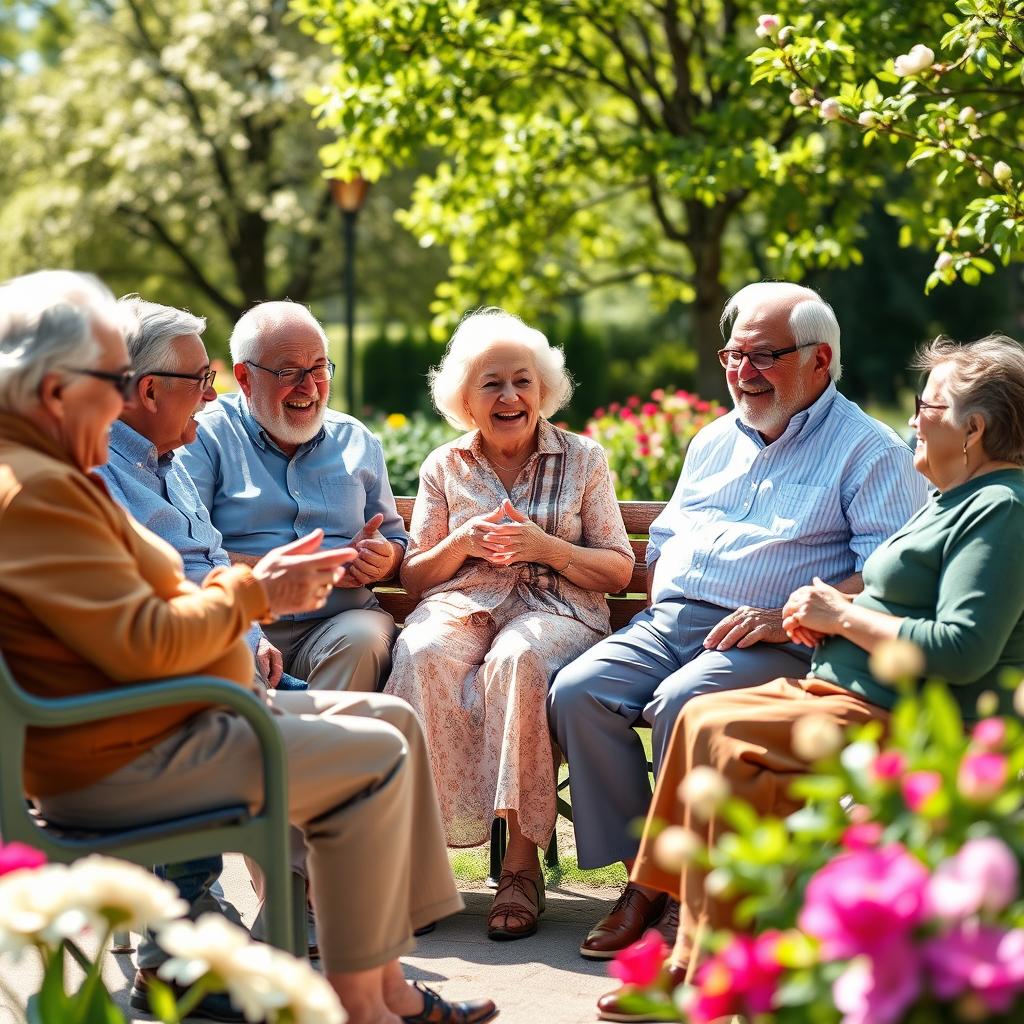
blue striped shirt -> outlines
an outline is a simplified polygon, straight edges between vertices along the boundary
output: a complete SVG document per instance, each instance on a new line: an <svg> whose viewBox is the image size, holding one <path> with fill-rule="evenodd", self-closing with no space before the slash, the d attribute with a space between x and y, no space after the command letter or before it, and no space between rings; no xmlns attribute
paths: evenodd
<svg viewBox="0 0 1024 1024"><path fill-rule="evenodd" d="M670 502L651 527L646 563L654 568L652 601L697 600L731 609L744 605L780 608L792 592L816 576L834 584L859 571L872 551L906 522L926 502L927 483L914 469L912 452L893 430L870 417L830 385L810 407L794 415L782 436L769 445L733 411L701 430L689 447L680 479Z"/></svg>

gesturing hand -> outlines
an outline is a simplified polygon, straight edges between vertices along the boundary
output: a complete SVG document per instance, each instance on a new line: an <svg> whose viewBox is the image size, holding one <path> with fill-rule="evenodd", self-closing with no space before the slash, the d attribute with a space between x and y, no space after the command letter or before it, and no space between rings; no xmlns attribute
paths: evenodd
<svg viewBox="0 0 1024 1024"><path fill-rule="evenodd" d="M269 688L274 688L280 680L283 670L283 659L280 651L264 637L260 637L255 657L258 669Z"/></svg>
<svg viewBox="0 0 1024 1024"><path fill-rule="evenodd" d="M733 647L746 648L760 642L771 643L785 643L788 638L783 626L783 614L781 609L764 609L742 606L723 618L709 633L705 639L704 644L705 649L727 650Z"/></svg>
<svg viewBox="0 0 1024 1024"><path fill-rule="evenodd" d="M379 529L384 519L383 514L377 513L357 532L350 543L357 553L357 558L348 568L340 587L356 587L369 585L388 576L393 569L395 558L395 554L392 544L380 534Z"/></svg>
<svg viewBox="0 0 1024 1024"><path fill-rule="evenodd" d="M345 573L344 566L358 556L353 548L342 548L319 551L324 535L323 530L317 529L304 537L272 550L259 561L253 569L254 575L263 583L272 615L277 616L314 610L323 606L336 582L342 579Z"/></svg>
<svg viewBox="0 0 1024 1024"><path fill-rule="evenodd" d="M534 562L547 563L552 550L552 538L534 522L514 508L507 498L497 511L512 522L497 522L482 538L491 553L488 557L493 564L509 564L523 562Z"/></svg>

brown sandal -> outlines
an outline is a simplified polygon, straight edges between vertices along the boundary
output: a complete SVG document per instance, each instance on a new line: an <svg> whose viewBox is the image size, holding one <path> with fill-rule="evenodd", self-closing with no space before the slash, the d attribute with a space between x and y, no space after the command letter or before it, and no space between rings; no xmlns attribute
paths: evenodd
<svg viewBox="0 0 1024 1024"><path fill-rule="evenodd" d="M495 896L495 902L488 917L488 938L498 941L507 941L528 937L537 931L539 915L545 910L545 892L543 875L524 870L518 872L502 871ZM526 905L513 901L496 904L500 897L509 890L524 897L530 902ZM509 925L509 917L525 922L519 925ZM500 918L504 918L505 924L499 927L495 922Z"/></svg>

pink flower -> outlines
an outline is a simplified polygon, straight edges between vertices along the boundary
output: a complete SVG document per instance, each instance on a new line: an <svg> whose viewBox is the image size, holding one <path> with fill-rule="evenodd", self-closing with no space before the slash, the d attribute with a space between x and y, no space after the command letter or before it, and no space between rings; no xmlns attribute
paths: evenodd
<svg viewBox="0 0 1024 1024"><path fill-rule="evenodd" d="M636 433L636 441L640 444L645 444L649 443L650 439L649 435L646 433L641 431Z"/></svg>
<svg viewBox="0 0 1024 1024"><path fill-rule="evenodd" d="M6 845L0 842L0 876L19 870L33 870L45 864L47 860L43 853L28 845L18 842L12 842Z"/></svg>
<svg viewBox="0 0 1024 1024"><path fill-rule="evenodd" d="M942 789L942 779L938 772L932 771L916 771L905 776L902 780L901 787L904 800L909 808L916 813L920 811L935 794Z"/></svg>
<svg viewBox="0 0 1024 1024"><path fill-rule="evenodd" d="M1006 781L1008 773L1008 761L1005 755L991 752L968 752L961 761L957 782L958 791L967 799L974 802L985 802L991 800L1000 792Z"/></svg>
<svg viewBox="0 0 1024 1024"><path fill-rule="evenodd" d="M655 388L651 393L651 398L656 402L660 402L664 399L665 395L665 390L662 388Z"/></svg>
<svg viewBox="0 0 1024 1024"><path fill-rule="evenodd" d="M871 765L869 771L872 777L879 782L896 782L904 773L907 766L906 758L901 752L894 750L880 752Z"/></svg>
<svg viewBox="0 0 1024 1024"><path fill-rule="evenodd" d="M841 841L843 846L850 850L862 850L876 847L880 841L884 830L882 825L877 822L865 822L851 825L843 832Z"/></svg>
<svg viewBox="0 0 1024 1024"><path fill-rule="evenodd" d="M617 414L621 407L618 402L611 402L608 408L608 412L611 414Z"/></svg>
<svg viewBox="0 0 1024 1024"><path fill-rule="evenodd" d="M1002 718L989 718L980 721L972 728L971 739L974 744L987 750L997 750L1002 747L1006 736L1006 724Z"/></svg>
<svg viewBox="0 0 1024 1024"><path fill-rule="evenodd" d="M799 916L799 928L821 941L823 959L831 960L870 954L882 946L899 940L911 930L923 916L928 873L925 867L901 845L893 844L886 847L852 851L836 857L813 876L807 886L804 905Z"/></svg>
<svg viewBox="0 0 1024 1024"><path fill-rule="evenodd" d="M1019 867L1016 857L1006 844L995 837L969 839L955 855L939 864L928 884L928 902L930 914L948 920L961 920L982 911L999 912L1016 899L1018 885Z"/></svg>
<svg viewBox="0 0 1024 1024"><path fill-rule="evenodd" d="M990 1012L1001 1013L1009 1010L1016 996L1024 990L1024 929L1007 930L989 925L960 924L953 931L930 940L923 949L924 962L930 972L931 988L940 999L949 1000L968 992L979 995Z"/></svg>
<svg viewBox="0 0 1024 1024"><path fill-rule="evenodd" d="M609 966L609 973L624 983L634 985L642 988L651 985L657 978L668 955L669 950L661 934L655 929L650 929L638 940L618 953Z"/></svg>
<svg viewBox="0 0 1024 1024"><path fill-rule="evenodd" d="M633 395L628 398L626 403L629 408L634 409L638 407L641 403L639 396Z"/></svg>
<svg viewBox="0 0 1024 1024"><path fill-rule="evenodd" d="M694 403L694 410L699 413L705 413L710 411L711 407L710 403L704 400L699 400Z"/></svg>
<svg viewBox="0 0 1024 1024"><path fill-rule="evenodd" d="M901 940L886 947L883 955L856 958L834 982L832 992L835 1005L843 1014L842 1024L891 1024L901 1019L905 1010L917 996L920 988L918 955L909 942Z"/></svg>
<svg viewBox="0 0 1024 1024"><path fill-rule="evenodd" d="M776 952L780 932L769 931L755 938L745 935L733 935L726 947L699 968L696 978L697 994L688 1011L691 1024L706 1024L721 1017L736 1014L752 1016L769 1012L772 1008L778 978L782 971Z"/></svg>
<svg viewBox="0 0 1024 1024"><path fill-rule="evenodd" d="M634 419L634 415L631 409L627 407L623 407L620 412L620 416L623 421L628 421Z"/></svg>
<svg viewBox="0 0 1024 1024"><path fill-rule="evenodd" d="M593 418L598 419L602 419L606 414L606 410L602 407L600 407L595 410L593 414Z"/></svg>

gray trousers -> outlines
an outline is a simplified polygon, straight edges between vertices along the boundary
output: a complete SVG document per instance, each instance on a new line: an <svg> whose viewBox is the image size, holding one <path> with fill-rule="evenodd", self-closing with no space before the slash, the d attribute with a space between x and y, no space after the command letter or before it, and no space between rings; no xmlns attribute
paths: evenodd
<svg viewBox="0 0 1024 1024"><path fill-rule="evenodd" d="M779 677L804 677L810 665L810 651L795 644L763 644L723 651L705 650L702 643L709 632L731 610L696 601L661 602L638 614L623 629L601 641L555 675L548 698L549 722L570 768L570 790L579 867L594 868L636 856L639 842L632 823L645 817L652 797L643 743L632 727L642 720L652 727L654 766L657 774L680 710L690 698L704 693L755 686Z"/></svg>

